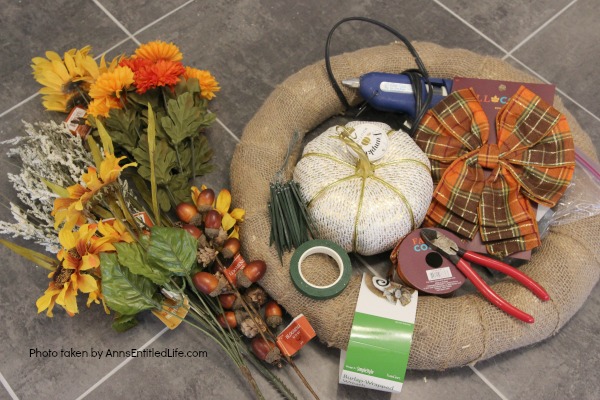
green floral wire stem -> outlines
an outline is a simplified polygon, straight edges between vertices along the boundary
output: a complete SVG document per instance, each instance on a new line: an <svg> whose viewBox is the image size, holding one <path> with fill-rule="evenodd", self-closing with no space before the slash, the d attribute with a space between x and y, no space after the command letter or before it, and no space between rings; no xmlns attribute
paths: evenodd
<svg viewBox="0 0 600 400"><path fill-rule="evenodd" d="M278 171L274 175L273 179L270 185L270 199L268 206L271 222L270 241L270 245L274 244L281 262L283 258L283 251L287 252L291 251L310 239L310 237L316 238L316 231L298 189L297 183L292 180L286 180L285 176L285 171L288 165L292 153L299 141L300 137L297 131L293 133L292 137L282 164Z"/></svg>

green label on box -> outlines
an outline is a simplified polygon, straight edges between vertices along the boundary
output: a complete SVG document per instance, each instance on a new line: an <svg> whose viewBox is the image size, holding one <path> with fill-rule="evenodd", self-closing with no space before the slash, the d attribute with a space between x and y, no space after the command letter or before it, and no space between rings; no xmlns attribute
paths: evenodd
<svg viewBox="0 0 600 400"><path fill-rule="evenodd" d="M407 306L403 306L394 299L391 300L378 291L376 285L370 284L371 281L383 280L364 273L347 351L342 353L341 364L343 368L340 374L340 383L393 392L400 392L404 379L411 345L416 313L417 293L413 293L411 301Z"/></svg>

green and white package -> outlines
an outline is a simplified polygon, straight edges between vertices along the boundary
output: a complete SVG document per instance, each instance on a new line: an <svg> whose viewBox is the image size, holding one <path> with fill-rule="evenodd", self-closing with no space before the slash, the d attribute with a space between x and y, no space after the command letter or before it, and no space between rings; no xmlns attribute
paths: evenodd
<svg viewBox="0 0 600 400"><path fill-rule="evenodd" d="M339 383L391 392L400 392L404 379L411 345L417 306L418 296L416 290L412 295L410 303L405 306L401 305L399 300L386 295L382 288L390 284L387 280L364 273L354 317L347 351L342 351L340 361L340 372Z"/></svg>

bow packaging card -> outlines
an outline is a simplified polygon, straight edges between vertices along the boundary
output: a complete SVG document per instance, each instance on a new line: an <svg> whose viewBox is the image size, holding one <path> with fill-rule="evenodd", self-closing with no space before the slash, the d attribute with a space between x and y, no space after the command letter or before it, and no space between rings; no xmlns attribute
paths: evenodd
<svg viewBox="0 0 600 400"><path fill-rule="evenodd" d="M549 84L526 83L474 78L455 77L453 83L452 92L469 88L475 93L478 100L489 121L495 121L498 113L511 97L515 95L520 87L523 86L532 91L548 104L553 105L555 92L555 85ZM496 125L490 122L488 143L497 143Z"/></svg>

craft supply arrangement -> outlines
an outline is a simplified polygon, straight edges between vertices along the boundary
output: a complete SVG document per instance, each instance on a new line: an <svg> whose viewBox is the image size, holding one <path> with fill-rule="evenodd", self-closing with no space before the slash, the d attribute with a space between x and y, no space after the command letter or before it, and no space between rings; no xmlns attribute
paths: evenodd
<svg viewBox="0 0 600 400"><path fill-rule="evenodd" d="M220 88L211 72L183 65L183 55L175 44L155 41L142 44L130 55L96 61L89 46L59 54L51 51L32 60L33 76L41 84L44 108L64 113L65 121L26 125L27 135L7 142L22 169L10 178L23 203L12 207L14 222L0 222L0 233L30 240L46 250L42 253L1 238L0 243L49 272L48 289L37 299L37 311L55 319L77 316L79 294L87 295L86 306L101 305L116 332L136 329L139 313L151 313L171 330L185 324L211 338L215 347L227 354L256 398L265 398L254 376L259 372L285 399L298 397L277 375L278 368L290 368L315 400L320 397L293 360L314 337L340 349L339 384L400 393L407 369L439 369L476 362L501 352L476 337L492 321L503 329L526 332L545 319L561 289L557 271L544 269L556 227L600 224L600 166L575 146L575 125L556 103L554 85L519 81L507 65L497 74L466 76L439 74L448 51L427 43L416 46L390 26L359 16L338 21L327 36L324 60L303 70L280 86L249 125L231 163L231 187L214 190L199 183L211 169L212 149L203 133L217 118L207 107ZM336 29L348 20L370 23L396 36L400 43L331 58L329 48ZM437 335L422 335L426 331L441 332L439 316L471 319L472 337L461 337L469 346L453 346L466 351L434 357L428 349ZM284 106L297 111L315 110L313 92L292 104L279 100L278 90L292 90L305 79L316 79L314 87L329 90L308 122L262 114ZM389 268L379 276L357 270L354 259L379 254L389 258ZM450 316L442 303L469 302L469 315ZM513 334L514 348L528 344ZM342 112L346 123L328 123ZM265 143L264 153L256 155L255 143ZM472 54L472 65L481 65L481 56ZM65 156L57 161L48 151ZM317 121L324 129L315 132Z"/></svg>

